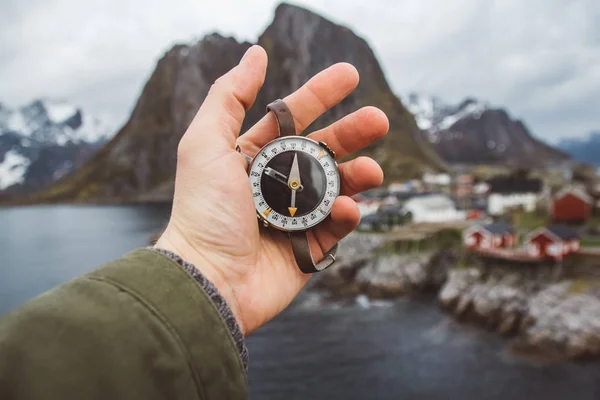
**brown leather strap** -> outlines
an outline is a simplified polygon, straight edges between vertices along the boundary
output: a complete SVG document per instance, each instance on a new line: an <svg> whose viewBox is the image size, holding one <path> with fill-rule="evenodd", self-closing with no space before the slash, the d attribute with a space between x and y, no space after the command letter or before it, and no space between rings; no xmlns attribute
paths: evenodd
<svg viewBox="0 0 600 400"><path fill-rule="evenodd" d="M291 232L289 236L291 242L294 255L299 269L306 274L322 271L330 266L334 263L338 245L336 244L329 250L325 253L323 258L317 263L314 262L311 252L306 232Z"/></svg>
<svg viewBox="0 0 600 400"><path fill-rule="evenodd" d="M279 136L296 136L296 130L294 120L292 115L289 109L283 100L278 99L267 105L267 112L272 111L277 119L279 131Z"/></svg>
<svg viewBox="0 0 600 400"><path fill-rule="evenodd" d="M335 262L335 256L337 249L337 244L329 250L319 262L315 263L312 256L306 232L293 232L288 234L292 245L293 253L299 268L302 272L308 274L324 270ZM280 136L296 136L296 130L292 114L284 101L279 99L274 101L267 106L267 112L272 111L276 118Z"/></svg>

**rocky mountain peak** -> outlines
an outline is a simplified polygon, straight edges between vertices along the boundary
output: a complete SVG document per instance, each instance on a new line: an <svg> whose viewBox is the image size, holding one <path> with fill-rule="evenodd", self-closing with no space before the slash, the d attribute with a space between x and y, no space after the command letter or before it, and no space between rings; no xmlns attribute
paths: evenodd
<svg viewBox="0 0 600 400"><path fill-rule="evenodd" d="M390 132L383 141L372 146L364 152L374 157L383 165L387 179L398 179L419 176L424 169L446 169L445 165L422 136L414 120L391 90L386 80L382 69L373 51L365 40L346 27L332 22L306 9L282 3L277 9L273 21L259 38L259 44L265 48L269 56L269 63L266 81L253 109L247 119L246 128L263 116L265 106L274 99L282 97L297 89L311 77L327 67L339 62L348 62L356 67L360 75L360 82L356 90L341 103L325 114L308 128L308 132L328 125L347 114L363 106L372 105L380 108L387 114L390 121Z"/></svg>
<svg viewBox="0 0 600 400"><path fill-rule="evenodd" d="M417 93L410 93L402 98L402 101L414 116L420 129L429 133L435 133L449 128L460 119L471 117L475 118L479 118L483 112L489 109L489 103L475 98L467 98L457 104L449 104L437 97L421 95ZM431 135L430 138L435 138L435 135Z"/></svg>
<svg viewBox="0 0 600 400"><path fill-rule="evenodd" d="M110 138L112 131L105 123L85 113L79 108L64 101L42 98L17 108L12 109L4 105L0 108L0 197L6 196L6 191L25 193L37 190L72 172Z"/></svg>
<svg viewBox="0 0 600 400"><path fill-rule="evenodd" d="M51 200L90 199L168 200L172 198L178 142L197 111L215 80L237 64L250 45L214 33L195 43L178 45L169 50L159 61L154 72L146 84L129 120L113 140L72 178L64 181L39 197L43 201ZM361 75L361 81L356 91L340 104L325 114L308 128L307 132L329 125L343 116L363 106L372 105L381 108L390 118L390 132L384 140L363 151L383 164L387 177L394 179L420 176L424 170L445 170L445 165L422 136L414 120L390 90L378 61L367 43L348 29L305 9L284 3L277 8L273 21L259 38L259 43L268 52L269 60L266 80L252 108L246 116L243 131L263 117L267 104L296 90L315 74L337 62L349 62L355 65Z"/></svg>
<svg viewBox="0 0 600 400"><path fill-rule="evenodd" d="M389 89L380 66L367 42L349 29L341 25L336 24L309 10L282 2L276 9L274 19L259 39L259 44L263 45L269 54L274 53L280 62L276 67L285 69L292 80L289 85L296 88L316 73L336 62L344 61L354 64L362 75L377 83L379 88Z"/></svg>
<svg viewBox="0 0 600 400"><path fill-rule="evenodd" d="M415 116L417 122L429 141L446 161L453 164L504 164L509 163L527 168L554 165L567 160L567 155L535 138L522 121L513 119L505 108L491 107L488 102L473 98L467 98L455 105L445 103L438 98L418 95L413 93L404 97L403 100L407 107Z"/></svg>

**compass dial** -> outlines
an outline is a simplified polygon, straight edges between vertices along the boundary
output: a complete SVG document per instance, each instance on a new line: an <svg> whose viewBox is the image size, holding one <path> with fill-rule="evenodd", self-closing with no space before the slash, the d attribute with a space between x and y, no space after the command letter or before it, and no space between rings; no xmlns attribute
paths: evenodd
<svg viewBox="0 0 600 400"><path fill-rule="evenodd" d="M300 136L286 136L270 142L258 152L250 167L250 182L258 215L272 226L283 231L301 231L309 229L321 222L329 215L334 201L340 190L340 178L336 162L327 150L318 143L308 138Z"/></svg>

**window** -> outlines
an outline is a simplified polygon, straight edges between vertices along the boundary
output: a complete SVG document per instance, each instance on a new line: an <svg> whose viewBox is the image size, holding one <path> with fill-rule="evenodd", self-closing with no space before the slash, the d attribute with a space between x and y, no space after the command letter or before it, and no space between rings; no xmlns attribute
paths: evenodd
<svg viewBox="0 0 600 400"><path fill-rule="evenodd" d="M562 254L562 244L558 243L554 243L549 245L548 244L547 250L548 254L554 256L561 256Z"/></svg>

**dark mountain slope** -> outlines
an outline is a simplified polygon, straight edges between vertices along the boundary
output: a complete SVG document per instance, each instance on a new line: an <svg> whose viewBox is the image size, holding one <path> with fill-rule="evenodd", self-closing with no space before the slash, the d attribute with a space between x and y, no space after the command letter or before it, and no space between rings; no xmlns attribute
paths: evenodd
<svg viewBox="0 0 600 400"><path fill-rule="evenodd" d="M141 95L130 119L114 139L89 163L79 173L37 196L34 201L113 201L167 200L171 198L175 168L177 143L205 97L212 83L236 64L250 44L213 34L194 45L174 47L161 59ZM254 106L249 112L245 122L245 128L259 120L264 114L266 104L295 90L316 73L336 62L347 61L355 65L361 74L361 82L356 92L313 124L308 131L324 126L365 105L377 106L386 112L390 120L390 133L387 138L364 151L382 163L389 179L413 177L421 174L425 169L434 170L444 169L445 165L422 136L411 114L407 112L391 91L376 58L366 42L344 27L335 24L305 9L284 4L277 8L273 22L260 37L259 42L269 54L269 67L266 82Z"/></svg>
<svg viewBox="0 0 600 400"><path fill-rule="evenodd" d="M414 114L419 126L425 133L428 139L442 158L452 164L502 164L509 163L516 166L528 168L554 166L567 160L569 156L534 137L522 121L512 119L506 110L499 108L492 108L489 104L469 97L457 105L446 104L439 99L423 96L413 93L402 99L410 112Z"/></svg>

